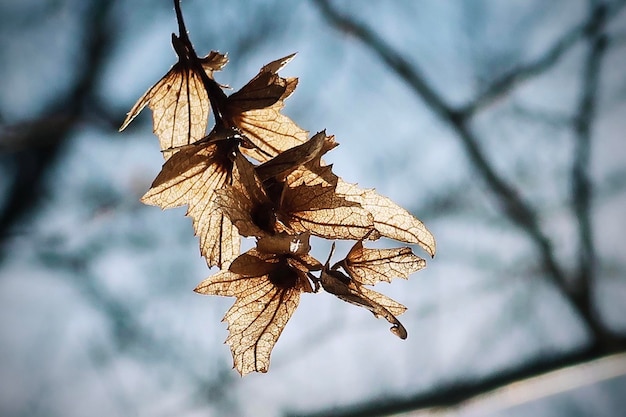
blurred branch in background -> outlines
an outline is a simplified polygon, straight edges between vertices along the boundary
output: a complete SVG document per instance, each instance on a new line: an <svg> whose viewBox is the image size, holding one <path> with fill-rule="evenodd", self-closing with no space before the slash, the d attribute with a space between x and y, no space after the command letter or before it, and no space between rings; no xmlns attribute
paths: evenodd
<svg viewBox="0 0 626 417"><path fill-rule="evenodd" d="M32 119L22 122L17 125L4 127L0 133L0 150L4 153L3 158L12 168L13 173L7 177L11 179L4 203L0 209L0 263L4 256L4 243L9 238L13 227L34 211L45 193L45 181L47 173L55 164L71 131L90 113L90 106L95 96L95 91L113 44L112 36L115 32L111 26L110 13L116 1L97 0L87 3L80 20L82 22L80 51L85 58L76 64L77 74L71 87L60 96L55 98L43 111Z"/></svg>
<svg viewBox="0 0 626 417"><path fill-rule="evenodd" d="M237 408L228 389L239 379L226 365L217 372L206 372L206 367L189 360L171 344L170 340L156 337L157 329L147 327L140 321L137 312L142 310L143 306L112 294L101 284L93 265L101 253L105 251L108 244L105 239L95 241L74 250L60 251L59 247L61 242L42 236L38 238L42 243L48 240L56 241L54 246L43 244L38 255L41 263L52 271L59 270L72 281L72 285L82 294L82 299L95 309L105 318L109 325L110 338L113 344L112 349L92 345L88 347L96 359L95 367L104 368L122 355L130 355L140 360L153 363L155 368L170 366L175 374L182 374L195 390L190 391L182 401L184 409L199 405L203 407L210 406L213 410L228 409L230 413ZM110 392L120 398L119 404L128 408L132 403L125 398L128 394L124 392L123 384L110 386ZM120 410L120 415L133 415L138 411L130 409Z"/></svg>
<svg viewBox="0 0 626 417"><path fill-rule="evenodd" d="M578 351L551 357L542 357L535 360L481 379L437 387L431 391L400 398L383 398L347 407L341 410L325 410L311 415L369 416L387 414L425 407L452 405L491 389L517 380L626 350L626 336L612 333L599 316L594 295L594 285L598 266L595 252L593 228L591 220L594 191L589 172L599 79L605 54L610 40L605 32L608 23L619 14L626 2L621 0L608 3L591 1L586 19L563 34L536 59L516 67L491 81L472 99L462 106L456 107L450 104L428 83L420 66L409 61L407 52L395 48L369 26L338 10L331 0L313 0L327 23L337 30L357 39L404 82L436 115L454 131L475 171L482 179L499 205L503 216L518 227L518 231L530 240L542 262L544 275L571 304L590 333L592 343ZM570 50L582 42L587 51L584 60L584 68L580 76L581 92L576 112L568 127L574 132L575 150L571 171L571 204L577 220L578 239L577 264L571 273L572 266L559 262L555 255L553 239L541 225L540 211L526 200L515 185L499 174L483 149L483 140L471 125L472 118L487 108L492 103L524 83L547 72Z"/></svg>
<svg viewBox="0 0 626 417"><path fill-rule="evenodd" d="M315 0L287 8L280 2L231 1L228 5L192 0L182 2L191 36L202 53L214 48L230 54L229 76L249 78L261 63L300 49L298 96L301 122L336 130L315 108L341 115L355 136L372 126L360 121L376 112L387 118L409 119L409 129L417 129L411 107L403 114L393 105L365 114L357 101L393 99L404 106L407 102L389 79L395 77L442 122L443 128L427 126L423 131L456 139L475 175L446 182L442 171L418 171L435 188L415 212L429 223L462 227L439 239L444 249L428 271L437 281L410 280L406 298L411 303L407 317L422 334L399 347L387 342L363 365L369 341L377 339L376 326L362 326L350 316L315 304L275 360L272 373L241 379L231 370L226 348L222 357L204 355L210 342L223 347L218 312L209 331L185 315L194 308L177 304L176 291L192 293L190 283L206 270L185 271L186 264L198 257L196 240L190 241L188 257L179 224L167 223L175 216L153 220L145 207L138 216L138 197L153 174L145 166L161 162L157 152L151 161L141 143L116 133L135 96L106 91L113 77L123 90L139 94L155 81L145 74L175 58L167 44L154 55L155 32L168 34L176 27L171 2L60 0L41 6L18 2L0 6L0 32L13 35L0 43L7 50L3 65L13 65L33 79L54 72L45 65L8 58L42 52L62 67L66 61L62 50L71 49L68 82L53 96L10 84L5 94L35 95L41 106L25 108L26 117L12 117L13 98L6 99L0 115L0 276L5 320L0 349L13 362L25 362L7 373L1 383L32 371L31 380L14 385L31 388L26 411L16 415L74 415L74 397L106 384L103 405L113 397L119 415L131 415L165 405L156 415L186 414L240 415L261 403L276 409L309 410L295 415L379 415L431 407L464 406L469 399L521 380L535 385L534 376L602 358L615 366L613 353L626 351L626 336L609 327L598 311L597 282L606 277L625 277L626 263L607 254L598 227L598 207L626 193L626 167L613 167L600 179L591 171L600 117L608 112L600 90L608 75L612 51L625 45L626 31L613 27L626 1L590 1L589 10L545 44L558 25L543 19L541 2L533 2L518 35L537 38L524 44L506 40L488 50L469 51L468 62L481 68L476 90L459 105L446 99L452 86L438 90L427 76L437 65L419 61L412 50L393 47L382 34L386 27L363 23L350 14L364 11L341 1ZM534 200L523 179L504 171L490 148L490 133L507 138L508 128L521 130L507 141L517 141L529 125L537 125L542 136L565 137L571 147L561 153L571 158L559 166L558 185L564 192L542 205L543 195ZM574 97L554 90L559 105L543 109L515 94L570 60L576 61ZM365 76L383 75L380 85L368 87L350 70L372 63L333 45L333 32L324 30L324 22L358 40L384 68L365 68ZM425 2L419 6L452 19L459 10L473 10L467 19L481 37L482 25L471 18L482 12L490 20L502 6L512 16L515 7L481 0L469 2L447 14L443 2ZM529 300L537 288L535 278L542 279L573 308L538 312ZM533 250L510 254L514 247L491 252L500 245L498 230L485 246L474 245L475 232L508 228ZM573 218L572 253L560 251L563 240L545 220L555 212ZM409 144L423 153L388 163L402 176L405 164L421 164L435 147L441 156L444 140ZM82 339L78 348L71 347L69 322L86 320L91 307L96 314L87 325L99 337ZM430 43L420 53L437 49L438 29L409 24L399 36L418 36ZM365 149L384 136L404 137L402 122L358 138ZM550 319L579 322L582 336L547 336L555 328ZM61 372L53 369L59 356L86 353L91 375L81 375L83 364L73 358ZM481 127L479 118L496 110L510 118L501 133L498 126ZM400 181L384 169L376 171L381 183L394 181L406 196L416 192L412 181ZM38 294L32 283L72 287L71 295ZM507 307L492 318L479 298L486 293ZM411 1L382 6L387 24ZM53 13L61 13L76 26L44 26ZM63 312L53 319L44 315L74 301L80 310ZM149 115L129 128L138 128L151 140ZM623 80L621 89L611 91L614 107L625 103ZM21 398L0 393L0 414L4 414L2 399L19 407ZM30 32L43 31L46 43L31 45ZM166 381L151 391L142 385L156 376ZM512 146L501 155L517 163L519 149ZM496 212L481 199L483 188L496 204ZM381 162L370 154L357 156L367 165ZM508 17L492 24L497 32L511 23ZM545 140L550 146L536 150L533 157L563 142ZM110 167L111 174L94 169L94 160ZM60 372L76 385L59 383L54 372ZM523 351L523 355L502 355L498 348ZM45 358L35 340L49 343ZM21 315L30 314L38 320L23 324ZM143 247L132 242L143 239L157 242ZM537 169L543 161L533 161L522 168ZM457 323L445 322L444 315L463 318ZM202 333L186 345L180 338ZM520 333L532 347L518 345ZM133 168L117 164L123 155ZM341 389L347 381L352 384L349 395ZM548 7L571 7L566 0ZM226 305L212 299L208 308ZM469 189L475 178L482 180L477 188ZM468 275L447 277L450 270ZM109 379L116 369L124 374ZM528 140L524 152L536 144ZM309 13L313 4L321 13Z"/></svg>
<svg viewBox="0 0 626 417"><path fill-rule="evenodd" d="M285 413L286 417L304 416L311 417L333 416L348 417L373 417L407 412L407 416L424 417L434 417L438 415L448 415L456 410L472 411L472 406L476 405L477 411L482 415L495 411L494 409L504 409L550 396L626 375L626 354L621 353L592 359L574 355L553 362L548 367L544 366L551 361L545 361L514 371L506 371L478 383L474 381L460 382L446 387L436 387L421 394L410 397L375 399L370 402L340 409L324 410L317 413ZM496 403L486 407L483 402L490 401Z"/></svg>

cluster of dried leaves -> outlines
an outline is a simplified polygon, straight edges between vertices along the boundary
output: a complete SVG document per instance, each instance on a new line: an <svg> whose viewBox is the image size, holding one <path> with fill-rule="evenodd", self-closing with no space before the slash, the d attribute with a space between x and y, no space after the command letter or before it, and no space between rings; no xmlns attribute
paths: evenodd
<svg viewBox="0 0 626 417"><path fill-rule="evenodd" d="M236 92L226 96L223 87L214 80L214 72L222 69L227 62L225 55L213 51L203 58L197 56L188 37L178 2L174 0L180 35L172 34L172 43L179 60L165 76L144 94L130 111L120 130L124 129L146 105L152 110L154 133L159 139L166 163L141 201L164 209L186 205L208 266L219 266L220 271L201 282L194 291L203 294L237 297L225 316L229 332L226 342L231 348L236 369L243 375L253 371L267 372L271 350L298 305L301 292L316 293L321 288L343 300L365 308L388 321L394 334L403 339L407 337L406 330L396 317L407 309L403 305L367 287L394 277L404 278L425 266L425 261L413 253L410 247L391 249L367 249L362 242L383 237L419 245L433 257L435 250L434 238L421 222L401 207L370 189L362 189L339 178L320 158L339 144L322 130L309 139L307 133L281 112L284 100L295 90L298 79L280 77L277 72L292 59L291 55L265 65L254 78ZM345 258L331 266L329 258L324 265L309 254L311 235L326 239L347 239L357 241ZM240 255L241 236L256 238L256 247ZM206 135L211 110L215 122Z"/></svg>

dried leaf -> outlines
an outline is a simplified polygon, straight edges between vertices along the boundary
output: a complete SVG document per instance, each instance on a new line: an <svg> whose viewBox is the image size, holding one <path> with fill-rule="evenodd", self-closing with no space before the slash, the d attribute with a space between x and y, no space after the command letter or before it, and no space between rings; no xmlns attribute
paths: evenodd
<svg viewBox="0 0 626 417"><path fill-rule="evenodd" d="M271 352L285 326L298 305L301 291L297 287L287 288L281 288L273 284L267 275L255 277L245 277L229 271L222 271L202 282L195 291L203 294L212 295L234 296L238 298L223 318L228 324L229 335L225 342L230 346L234 361L234 367L243 375L253 372L268 372Z"/></svg>
<svg viewBox="0 0 626 417"><path fill-rule="evenodd" d="M227 215L243 236L254 236L261 237L274 233L276 218L274 212L274 206L265 193L255 173L253 165L245 158L239 154L234 164L232 185L216 191L216 204L225 215Z"/></svg>
<svg viewBox="0 0 626 417"><path fill-rule="evenodd" d="M316 185L303 184L293 187L289 184L284 190L280 209L277 215L280 221L296 232L303 232L308 231L314 235L329 239L360 239L373 229L373 217L358 204L336 195L334 187L325 186L320 184Z"/></svg>
<svg viewBox="0 0 626 417"><path fill-rule="evenodd" d="M130 111L119 130L123 131L147 104L153 112L153 131L159 139L161 148L166 159L170 157L179 147L191 144L201 139L206 133L210 107L207 91L201 76L191 62L189 57L179 55L179 61L152 87L139 99ZM213 72L221 69L227 62L227 56L213 51L205 57L200 59L200 64L209 78L213 80ZM176 44L182 42L173 35L172 41L177 52L184 48Z"/></svg>
<svg viewBox="0 0 626 417"><path fill-rule="evenodd" d="M343 267L353 280L366 285L373 285L381 281L390 282L393 277L407 278L412 273L417 271L425 267L425 261L414 254L411 248L407 247L388 249L368 249L363 247L362 241L357 241L344 260L335 265Z"/></svg>
<svg viewBox="0 0 626 417"><path fill-rule="evenodd" d="M201 143L182 149L165 162L161 171L153 183L151 188L140 200L146 204L154 205L164 209L188 204L187 215L193 218L194 229L200 238L201 252L206 259L209 266L224 266L239 254L240 237L232 223L214 204L214 192L232 182L233 154L236 144L230 141L224 140L211 143Z"/></svg>
<svg viewBox="0 0 626 417"><path fill-rule="evenodd" d="M391 332L402 339L406 339L407 335L407 331L389 308L393 309L396 314L404 312L406 308L400 304L383 295L372 290L367 289L355 282L341 272L328 268L328 262L322 270L320 280L321 284L325 291L330 293L336 296L342 300L367 309L374 314L377 318L381 317L386 319L392 326L390 330Z"/></svg>
<svg viewBox="0 0 626 417"><path fill-rule="evenodd" d="M276 268L276 264L279 262L279 258L275 254L269 253L264 253L256 249L252 249L247 252L240 255L232 262L229 268L230 271L245 277L255 277L267 275Z"/></svg>
<svg viewBox="0 0 626 417"><path fill-rule="evenodd" d="M289 149L279 154L270 160L256 167L256 173L261 182L273 177L281 179L299 166L303 165L317 157L319 157L324 145L326 138L325 132L323 131L318 133L306 142L302 144Z"/></svg>
<svg viewBox="0 0 626 417"><path fill-rule="evenodd" d="M232 114L237 114L252 110L264 109L273 105L277 102L286 98L293 93L296 87L295 78L286 79L277 75L277 72L293 59L295 53L271 62L262 67L258 74L244 86L239 90L228 97L226 107L226 111Z"/></svg>
<svg viewBox="0 0 626 417"><path fill-rule="evenodd" d="M403 242L419 244L432 258L435 254L436 250L436 245L434 237L427 229L424 224L406 210L396 204L388 198L381 196L371 189L360 189L356 185L347 183L340 179L336 190L337 194L344 197L348 200L358 203L373 216L375 229L383 236Z"/></svg>
<svg viewBox="0 0 626 417"><path fill-rule="evenodd" d="M406 306L405 306L390 298L382 294L361 285L358 286L358 287L361 294L372 302L379 305L388 311L394 316L398 316L402 314L407 310ZM372 313L378 318L385 318L385 315L379 315L375 312Z"/></svg>
<svg viewBox="0 0 626 417"><path fill-rule="evenodd" d="M206 261L208 266L217 266L221 268L228 268L230 262L238 256L240 252L241 237L236 227L224 213L213 202L206 205L199 204L188 208L187 215L193 219L193 225L195 233L199 238L200 250Z"/></svg>
<svg viewBox="0 0 626 417"><path fill-rule="evenodd" d="M269 254L264 254L252 249L238 257L231 265L229 270L223 270L205 280L196 287L195 291L202 294L238 297L224 317L228 324L229 335L225 342L230 346L234 361L235 368L243 375L252 372L268 372L271 352L281 333L297 306L302 291L312 291L306 274L308 270L306 264L309 260L301 260L297 257L280 256Z"/></svg>
<svg viewBox="0 0 626 417"><path fill-rule="evenodd" d="M234 93L226 100L224 112L226 118L234 124L256 147L251 149L241 149L245 154L263 163L281 152L305 142L308 136L306 131L297 126L290 118L279 113L284 105L283 101L294 91L297 85L297 78L283 78L277 75L278 71L292 59L295 54L288 56L272 62L264 66L252 80L238 91Z"/></svg>

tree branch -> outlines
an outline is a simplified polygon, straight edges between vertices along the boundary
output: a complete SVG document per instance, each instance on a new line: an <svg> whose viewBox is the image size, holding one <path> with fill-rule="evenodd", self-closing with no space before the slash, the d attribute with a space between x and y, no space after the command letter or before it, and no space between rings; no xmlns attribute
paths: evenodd
<svg viewBox="0 0 626 417"><path fill-rule="evenodd" d="M564 354L538 355L538 359L530 363L525 361L517 366L495 373L488 377L481 379L468 379L432 388L431 390L412 395L378 398L358 404L342 407L338 407L309 413L297 412L285 412L284 417L320 417L324 416L345 417L371 417L391 415L416 410L435 408L451 408L473 399L485 393L501 388L518 381L539 376L568 367L582 365L592 360L596 360L607 357L599 354L595 349L585 349Z"/></svg>
<svg viewBox="0 0 626 417"><path fill-rule="evenodd" d="M593 284L597 267L597 262L593 237L593 232L591 220L592 192L592 187L589 169L591 154L592 127L595 119L599 79L603 58L607 47L607 39L603 32L607 17L608 10L604 4L600 3L595 8L592 13L591 25L586 34L589 44L581 75L582 91L573 124L575 135L575 143L574 158L571 175L573 209L578 223L578 263L576 279L572 288L572 297L579 311L585 316L586 320L597 328L594 332L602 337L596 343L610 344L610 340L604 335L599 316L593 306Z"/></svg>
<svg viewBox="0 0 626 417"><path fill-rule="evenodd" d="M552 67L575 45L590 33L596 31L599 22L597 13L602 7L604 16L616 16L626 3L626 1L619 0L608 6L597 5L594 13L590 13L585 21L572 28L562 35L552 46L548 48L535 60L517 66L493 81L471 101L464 105L460 112L466 116L470 117L490 104L519 84L547 71ZM602 20L601 26L605 26L606 20Z"/></svg>
<svg viewBox="0 0 626 417"><path fill-rule="evenodd" d="M53 167L61 153L64 142L71 130L82 117L92 98L111 44L111 31L107 24L110 10L116 2L105 0L90 2L85 15L81 19L84 23L85 42L82 48L85 63L78 75L75 83L69 91L50 105L40 116L30 122L13 128L9 127L3 133L2 146L11 153L11 166L14 172L13 179L8 188L8 196L0 211L0 249L3 241L9 238L11 229L37 206L44 191L46 174ZM27 143L31 146L17 150L6 149L8 138L13 143ZM0 250L1 262L5 251Z"/></svg>
<svg viewBox="0 0 626 417"><path fill-rule="evenodd" d="M445 122L449 125L461 140L471 163L498 200L505 214L537 247L543 266L552 282L564 293L568 294L565 275L555 257L551 242L541 228L536 211L527 201L522 198L514 187L508 183L497 173L479 145L479 140L469 127L468 120L469 115L448 105L426 82L418 66L410 64L402 55L369 28L340 13L326 0L315 0L322 14L331 25L354 36L388 65L390 69L409 85L414 92Z"/></svg>
<svg viewBox="0 0 626 417"><path fill-rule="evenodd" d="M330 25L357 38L408 85L459 137L472 164L499 202L503 212L533 243L539 252L548 277L577 310L580 317L592 334L594 342L581 350L566 354L556 354L550 357L539 356L531 363L526 362L481 380L468 380L405 397L381 398L341 409L327 410L307 415L366 416L383 415L431 407L455 405L474 396L515 381L567 366L582 363L609 353L626 351L626 340L623 336L609 335L599 319L592 310L591 287L596 264L591 221L591 185L588 172L590 156L591 128L595 112L595 105L601 61L608 40L601 34L609 20L617 15L626 2L619 0L607 5L602 2L592 5L591 12L585 22L568 31L551 47L534 61L518 67L493 82L481 93L462 108L454 108L429 86L417 65L409 63L402 55L367 26L339 13L328 0L315 0L316 5ZM562 267L557 263L550 240L539 225L537 211L521 197L513 187L500 177L482 151L478 138L470 128L468 123L472 116L499 97L522 82L547 71L571 48L582 40L590 40L590 45L583 74L584 83L578 113L575 118L576 144L576 157L572 171L572 182L575 210L580 222L579 253L586 253L580 258L578 283L574 289L569 285Z"/></svg>

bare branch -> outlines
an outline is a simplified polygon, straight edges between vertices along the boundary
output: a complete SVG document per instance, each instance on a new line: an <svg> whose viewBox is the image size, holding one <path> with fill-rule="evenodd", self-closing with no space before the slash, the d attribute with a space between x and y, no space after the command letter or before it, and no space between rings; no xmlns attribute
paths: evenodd
<svg viewBox="0 0 626 417"><path fill-rule="evenodd" d="M407 61L402 54L381 38L367 26L339 13L327 0L314 0L323 15L331 25L354 36L381 59L394 72L412 88L416 95L423 99L438 116L449 125L461 140L472 164L499 201L506 216L525 233L537 247L545 269L552 282L567 295L565 274L556 260L551 242L541 228L536 210L518 193L516 189L497 173L479 145L479 140L469 127L468 115L448 105L438 93L431 88L424 78L418 66Z"/></svg>
<svg viewBox="0 0 626 417"><path fill-rule="evenodd" d="M572 188L572 202L575 215L578 222L578 263L576 280L571 288L572 298L588 322L594 323L594 333L602 337L596 342L601 343L605 342L600 319L593 307L593 282L596 274L597 264L591 219L592 197L592 188L590 172L592 129L596 114L596 106L600 71L607 46L607 39L603 32L608 11L604 4L599 4L592 14L593 22L586 36L589 41L589 45L581 75L582 91L573 124L575 135L575 149L571 176Z"/></svg>
<svg viewBox="0 0 626 417"><path fill-rule="evenodd" d="M540 74L544 73L552 67L575 45L589 34L596 31L599 26L604 27L606 21L605 17L615 16L626 3L624 0L619 0L610 6L598 5L587 17L585 21L572 28L565 33L550 47L541 55L533 61L517 66L493 81L480 93L459 111L467 117L469 117L481 110L518 85ZM599 13L603 15L602 20L599 22Z"/></svg>
<svg viewBox="0 0 626 417"><path fill-rule="evenodd" d="M488 392L505 389L510 393L510 384L514 382L519 389L519 380L525 380L532 384L543 382L544 390L521 393L517 398L523 397L531 399L549 392L571 389L601 380L623 375L624 371L624 353L611 356L598 356L590 351L581 351L562 355L545 357L530 364L526 363L478 381L467 380L444 386L435 387L430 391L410 396L379 398L371 401L345 407L338 407L310 413L288 412L284 416L318 417L331 415L337 417L369 417L389 415L415 410L456 408L463 404L470 403ZM601 367L599 376L589 375L589 366ZM556 378L561 385L555 383Z"/></svg>
<svg viewBox="0 0 626 417"><path fill-rule="evenodd" d="M93 95L112 42L108 20L109 12L116 2L102 0L95 2L91 2L82 20L84 22L85 42L82 48L85 55L85 65L81 68L74 84L69 90L38 117L14 130L11 134L19 136L24 142L33 144L32 148L13 153L14 171L13 181L9 186L8 196L5 203L0 209L0 243L9 237L9 229L37 206L44 187L44 179L48 171L55 163L62 149L63 144L71 129L82 117L87 103ZM0 262L4 253L0 252Z"/></svg>

